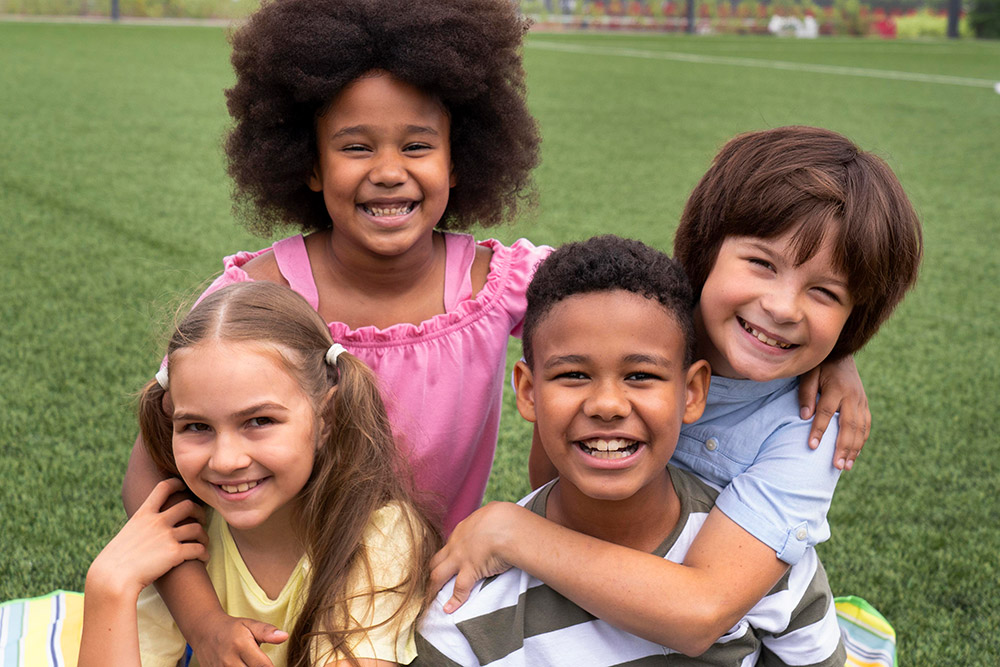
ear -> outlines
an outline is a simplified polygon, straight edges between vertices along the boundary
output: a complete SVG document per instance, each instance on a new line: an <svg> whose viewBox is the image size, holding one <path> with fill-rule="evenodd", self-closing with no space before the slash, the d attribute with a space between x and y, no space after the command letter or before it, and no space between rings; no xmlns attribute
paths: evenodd
<svg viewBox="0 0 1000 667"><path fill-rule="evenodd" d="M450 167L449 184L449 188L454 188L457 183L457 176L453 162Z"/></svg>
<svg viewBox="0 0 1000 667"><path fill-rule="evenodd" d="M526 420L533 423L536 421L536 415L534 393L534 384L532 371L524 360L519 360L515 365L513 371L514 384L516 393L516 402L517 408L522 417Z"/></svg>
<svg viewBox="0 0 1000 667"><path fill-rule="evenodd" d="M688 424L695 422L702 416L704 410L710 383L711 373L710 365L704 360L697 360L689 367L686 377L686 399L683 423Z"/></svg>
<svg viewBox="0 0 1000 667"><path fill-rule="evenodd" d="M307 181L307 185L309 189L315 192L322 192L323 188L323 182L321 169L318 159L314 164L312 173Z"/></svg>

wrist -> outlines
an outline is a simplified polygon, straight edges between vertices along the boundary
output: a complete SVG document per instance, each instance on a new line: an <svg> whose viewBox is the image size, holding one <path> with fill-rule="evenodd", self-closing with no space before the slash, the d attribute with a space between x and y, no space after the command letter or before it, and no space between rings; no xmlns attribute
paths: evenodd
<svg viewBox="0 0 1000 667"><path fill-rule="evenodd" d="M119 573L103 571L102 565L98 559L94 561L88 571L85 582L84 592L86 599L105 605L130 605L134 607L144 586L134 581L129 581Z"/></svg>
<svg viewBox="0 0 1000 667"><path fill-rule="evenodd" d="M497 516L492 520L497 529L492 534L490 546L493 553L502 560L512 566L521 569L525 569L524 556L520 547L529 542L529 537L532 533L531 524L534 519L546 521L526 508L514 503L497 503L498 509Z"/></svg>

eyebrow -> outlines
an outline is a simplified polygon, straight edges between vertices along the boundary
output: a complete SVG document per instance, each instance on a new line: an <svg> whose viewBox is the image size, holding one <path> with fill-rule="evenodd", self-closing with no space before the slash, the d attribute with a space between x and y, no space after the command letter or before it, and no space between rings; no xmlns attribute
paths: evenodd
<svg viewBox="0 0 1000 667"><path fill-rule="evenodd" d="M551 358L545 361L542 368L547 369L566 364L581 364L588 360L588 358L582 355L564 355Z"/></svg>
<svg viewBox="0 0 1000 667"><path fill-rule="evenodd" d="M349 136L369 133L373 131L372 126L362 124L358 125L348 126L340 129L331 136L331 140L345 136ZM439 132L430 126L414 125L407 125L404 129L406 134L425 134L435 136L439 136Z"/></svg>
<svg viewBox="0 0 1000 667"><path fill-rule="evenodd" d="M636 353L627 355L624 360L629 363L641 364L645 363L653 365L666 366L668 367L674 365L674 361L667 357L661 355Z"/></svg>
<svg viewBox="0 0 1000 667"><path fill-rule="evenodd" d="M254 414L262 412L287 411L284 405L271 402L259 403L234 413L232 417L238 420L246 418ZM171 419L175 421L209 421L208 419L198 414L190 412L175 412Z"/></svg>
<svg viewBox="0 0 1000 667"><path fill-rule="evenodd" d="M766 254L775 254L776 250L765 242L754 238L754 239L747 241L748 244ZM845 289L849 289L849 285L847 280L842 280L834 275L824 274L822 277L824 281L830 282Z"/></svg>
<svg viewBox="0 0 1000 667"><path fill-rule="evenodd" d="M675 363L667 357L660 355L640 353L626 355L623 360L627 363L636 364L647 364L670 367ZM587 362L590 358L583 355L564 355L547 359L541 368L548 369L565 364L573 365Z"/></svg>

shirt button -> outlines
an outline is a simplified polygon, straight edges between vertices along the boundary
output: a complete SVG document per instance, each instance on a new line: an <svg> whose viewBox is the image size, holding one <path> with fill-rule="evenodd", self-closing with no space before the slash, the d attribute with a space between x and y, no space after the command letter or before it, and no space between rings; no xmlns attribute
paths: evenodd
<svg viewBox="0 0 1000 667"><path fill-rule="evenodd" d="M798 540L805 540L808 534L806 528L799 528L795 535Z"/></svg>
<svg viewBox="0 0 1000 667"><path fill-rule="evenodd" d="M712 437L705 441L705 448L709 451L715 451L719 444L717 438Z"/></svg>

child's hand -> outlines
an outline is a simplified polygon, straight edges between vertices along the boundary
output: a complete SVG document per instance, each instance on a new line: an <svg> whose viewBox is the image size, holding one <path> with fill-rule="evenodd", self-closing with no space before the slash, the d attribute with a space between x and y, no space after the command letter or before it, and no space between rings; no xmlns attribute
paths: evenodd
<svg viewBox="0 0 1000 667"><path fill-rule="evenodd" d="M88 573L88 583L106 590L113 588L120 595L137 598L141 590L181 562L196 559L208 561L207 536L200 522L204 519L204 511L196 502L185 500L165 509L163 507L170 495L185 488L183 481L173 478L159 482L128 522L94 560Z"/></svg>
<svg viewBox="0 0 1000 667"><path fill-rule="evenodd" d="M863 385L852 356L847 356L838 361L825 363L800 377L799 396L802 419L809 419L816 412L809 438L809 446L814 449L819 446L820 440L834 414L839 411L839 429L833 463L840 470L850 470L870 434L871 415Z"/></svg>
<svg viewBox="0 0 1000 667"><path fill-rule="evenodd" d="M203 631L196 637L188 637L194 654L198 657L199 664L208 667L230 667L235 666L258 667L273 667L272 663L259 647L261 643L278 644L288 640L288 634L267 623L247 618L236 618L223 613L218 613L202 619L200 626Z"/></svg>
<svg viewBox="0 0 1000 667"><path fill-rule="evenodd" d="M520 513L530 511L512 503L492 502L473 513L457 525L446 544L431 560L430 565L432 569L428 586L429 592L436 593L452 576L456 578L453 595L443 608L446 613L452 613L464 604L477 581L506 571L512 566L499 554L511 534L510 530Z"/></svg>

